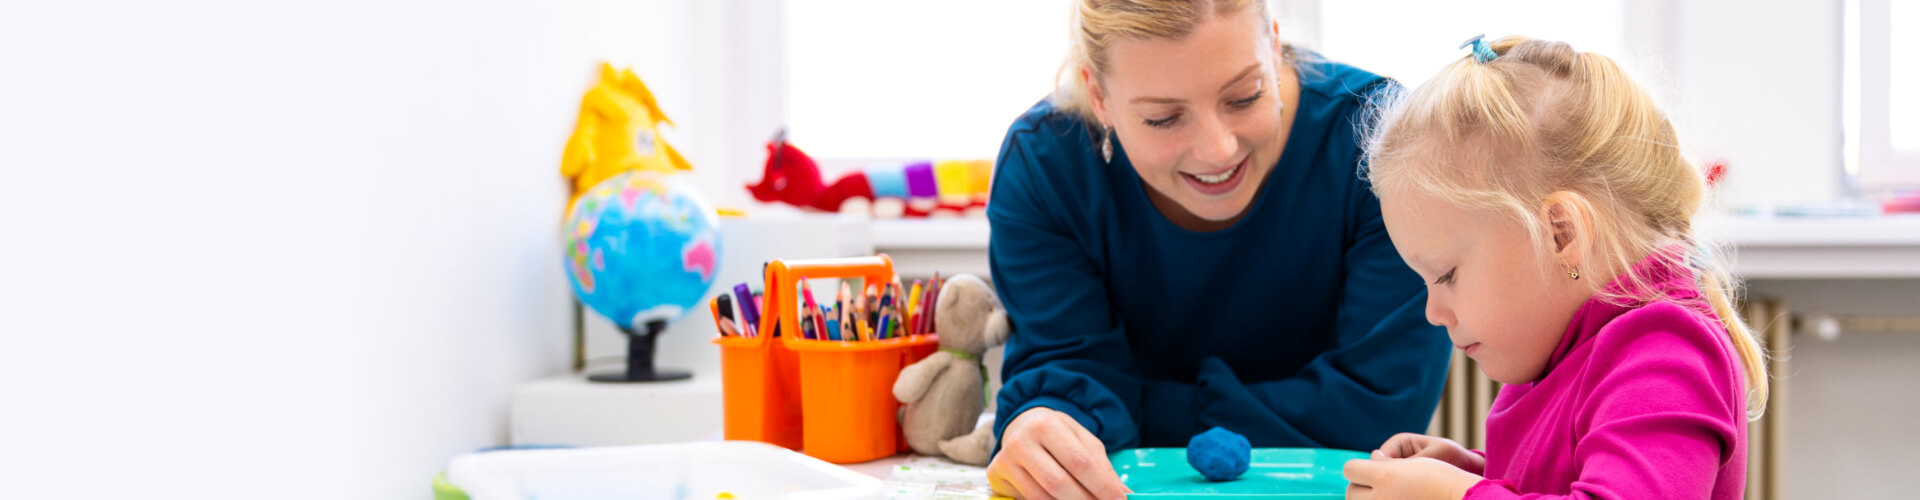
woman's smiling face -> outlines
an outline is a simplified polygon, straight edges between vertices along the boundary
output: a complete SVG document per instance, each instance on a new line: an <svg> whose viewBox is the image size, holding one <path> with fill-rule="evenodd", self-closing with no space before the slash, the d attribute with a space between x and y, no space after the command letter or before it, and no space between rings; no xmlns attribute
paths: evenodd
<svg viewBox="0 0 1920 500"><path fill-rule="evenodd" d="M1102 79L1085 72L1096 115L1111 128L1141 179L1157 195L1169 199L1190 215L1211 222L1234 220L1247 209L1284 148L1282 94L1298 88L1290 70L1282 74L1284 63L1274 25L1262 23L1255 12L1208 16L1183 38L1166 40L1121 39L1112 43L1108 52L1107 71Z"/></svg>

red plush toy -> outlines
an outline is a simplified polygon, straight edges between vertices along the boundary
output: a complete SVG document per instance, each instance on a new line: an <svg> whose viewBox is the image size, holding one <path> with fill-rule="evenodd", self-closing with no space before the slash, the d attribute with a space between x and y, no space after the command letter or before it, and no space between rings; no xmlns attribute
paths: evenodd
<svg viewBox="0 0 1920 500"><path fill-rule="evenodd" d="M766 145L769 157L764 166L763 178L759 184L746 186L757 200L765 202L782 202L801 207L837 213L845 201L854 198L874 199L873 191L863 172L856 171L839 178L831 187L823 184L817 163L808 155L784 140L784 134Z"/></svg>
<svg viewBox="0 0 1920 500"><path fill-rule="evenodd" d="M804 152L786 141L783 133L767 144L768 156L760 183L746 186L756 199L763 202L781 202L804 208L826 212L840 212L848 201L856 199L868 199L880 216L926 217L937 212L982 216L990 184L991 161L967 161L915 162L906 164L869 167L851 172L827 184L822 179L818 164ZM881 200L900 202L900 209L882 209Z"/></svg>

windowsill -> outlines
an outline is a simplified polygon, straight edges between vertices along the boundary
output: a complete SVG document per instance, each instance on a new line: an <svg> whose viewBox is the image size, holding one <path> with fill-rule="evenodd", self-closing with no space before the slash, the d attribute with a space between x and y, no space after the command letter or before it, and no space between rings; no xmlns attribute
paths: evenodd
<svg viewBox="0 0 1920 500"><path fill-rule="evenodd" d="M1920 278L1920 214L1858 217L1830 217L1706 216L1697 223L1705 235L1733 246L1734 271L1745 279L1795 279ZM925 276L937 270L945 274L960 272L988 275L986 248L991 231L985 219L925 219L921 220L882 220L871 223L873 245L877 251L890 254L903 276Z"/></svg>
<svg viewBox="0 0 1920 500"><path fill-rule="evenodd" d="M1737 248L1766 247L1843 247L1920 246L1920 215L1914 214L1849 217L1824 217L1744 216L1716 215L1703 217L1696 225L1711 237L1723 238Z"/></svg>
<svg viewBox="0 0 1920 500"><path fill-rule="evenodd" d="M1712 231L1735 247L1815 246L1820 247L1883 246L1920 246L1920 215L1894 215L1863 217L1798 217L1713 215L1704 217L1698 222L1701 228ZM985 219L922 219L918 220L877 220L872 223L873 244L882 251L894 249L985 249L990 235L988 223Z"/></svg>
<svg viewBox="0 0 1920 500"><path fill-rule="evenodd" d="M990 233L988 221L984 219L903 219L899 220L876 220L872 222L872 239L874 246L884 252L890 249L986 249Z"/></svg>

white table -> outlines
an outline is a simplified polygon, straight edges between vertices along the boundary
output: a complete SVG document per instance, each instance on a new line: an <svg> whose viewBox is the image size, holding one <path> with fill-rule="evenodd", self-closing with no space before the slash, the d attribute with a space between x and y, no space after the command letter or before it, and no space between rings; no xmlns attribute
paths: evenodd
<svg viewBox="0 0 1920 500"><path fill-rule="evenodd" d="M889 478L893 470L899 465L907 461L912 455L902 454L869 462L857 464L841 464L842 466L859 473L885 481Z"/></svg>

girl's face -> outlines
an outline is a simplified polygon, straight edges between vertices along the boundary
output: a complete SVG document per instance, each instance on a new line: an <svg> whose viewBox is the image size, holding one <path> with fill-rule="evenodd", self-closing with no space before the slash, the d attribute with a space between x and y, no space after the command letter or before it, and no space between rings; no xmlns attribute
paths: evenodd
<svg viewBox="0 0 1920 500"><path fill-rule="evenodd" d="M1569 278L1559 256L1537 251L1529 231L1510 217L1484 210L1470 211L1422 194L1381 194L1384 222L1398 253L1428 283L1427 318L1433 325L1444 326L1451 341L1477 362L1488 377L1505 384L1525 384L1539 379L1550 356L1563 337L1573 314L1592 294L1585 282Z"/></svg>
<svg viewBox="0 0 1920 500"><path fill-rule="evenodd" d="M1283 99L1297 99L1297 80L1291 71L1277 71L1282 63L1275 25L1262 26L1256 14L1250 11L1205 19L1188 36L1175 40L1118 40L1109 47L1109 70L1102 82L1085 72L1096 116L1111 127L1140 177L1154 193L1177 204L1187 214L1168 214L1174 218L1193 217L1216 222L1236 219L1252 202L1262 182L1276 162L1284 145Z"/></svg>

